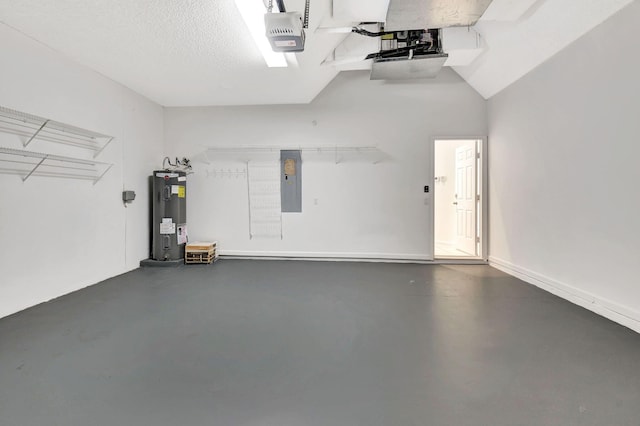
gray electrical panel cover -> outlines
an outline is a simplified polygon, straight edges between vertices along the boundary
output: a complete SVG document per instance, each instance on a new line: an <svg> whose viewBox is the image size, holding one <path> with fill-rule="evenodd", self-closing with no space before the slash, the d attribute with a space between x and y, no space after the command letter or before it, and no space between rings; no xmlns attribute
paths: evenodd
<svg viewBox="0 0 640 426"><path fill-rule="evenodd" d="M301 154L299 150L281 150L281 212L302 212L301 175Z"/></svg>
<svg viewBox="0 0 640 426"><path fill-rule="evenodd" d="M153 172L153 179L152 208L153 212L152 235L152 259L160 261L173 260L179 260L184 258L184 250L187 240L186 217L186 173L179 171L166 171L161 170Z"/></svg>

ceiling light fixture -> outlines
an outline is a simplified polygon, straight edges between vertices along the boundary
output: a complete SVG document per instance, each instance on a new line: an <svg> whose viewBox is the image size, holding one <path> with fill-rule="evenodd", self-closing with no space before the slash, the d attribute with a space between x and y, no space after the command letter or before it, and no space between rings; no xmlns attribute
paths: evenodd
<svg viewBox="0 0 640 426"><path fill-rule="evenodd" d="M264 17L266 10L262 0L235 0L235 3L249 31L253 38L256 45L263 56L268 67L288 67L287 61L283 53L274 52L266 36ZM274 10L277 10L277 6L274 6Z"/></svg>

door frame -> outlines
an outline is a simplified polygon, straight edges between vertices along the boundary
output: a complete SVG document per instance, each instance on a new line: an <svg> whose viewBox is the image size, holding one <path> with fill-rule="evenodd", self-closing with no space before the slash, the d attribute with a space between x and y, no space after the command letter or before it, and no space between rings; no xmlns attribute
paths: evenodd
<svg viewBox="0 0 640 426"><path fill-rule="evenodd" d="M431 218L429 225L432 260L441 260L435 257L435 252L435 164L436 160L435 155L435 142L447 140L475 140L480 141L478 150L480 157L479 165L481 169L480 180L477 185L480 195L480 206L477 215L480 215L478 234L480 238L480 252L478 256L462 257L459 260L475 260L488 261L488 208L489 204L488 195L488 138L485 136L432 136L430 139L430 144L429 148L431 159L429 166L429 175L428 179L431 196L430 210Z"/></svg>

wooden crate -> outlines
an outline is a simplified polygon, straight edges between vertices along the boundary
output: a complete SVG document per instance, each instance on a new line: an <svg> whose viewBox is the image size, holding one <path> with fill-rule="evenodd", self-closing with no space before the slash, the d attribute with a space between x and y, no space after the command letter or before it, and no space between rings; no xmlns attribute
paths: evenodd
<svg viewBox="0 0 640 426"><path fill-rule="evenodd" d="M185 264L209 264L217 260L218 255L217 250L217 242L195 242L191 243L187 243L185 247Z"/></svg>

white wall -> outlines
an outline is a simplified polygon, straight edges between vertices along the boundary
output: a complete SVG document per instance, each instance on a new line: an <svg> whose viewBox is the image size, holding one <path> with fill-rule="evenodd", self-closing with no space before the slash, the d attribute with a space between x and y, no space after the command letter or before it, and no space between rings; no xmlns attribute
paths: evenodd
<svg viewBox="0 0 640 426"><path fill-rule="evenodd" d="M638 269L640 254L639 186L640 130L640 58L638 54L637 25L640 20L640 2L634 2L537 69L492 99L489 104L490 245L491 262L500 267L640 331L640 284Z"/></svg>
<svg viewBox="0 0 640 426"><path fill-rule="evenodd" d="M0 317L86 286L137 267L141 259L148 257L148 194L147 177L162 161L163 121L162 108L118 84L65 58L44 46L5 26L0 24L0 51L3 57L0 72L0 105L115 136L116 140L101 154L98 160L116 164L101 181L92 187L91 182L56 178L32 177L23 183L19 176L0 174L0 184L4 189L3 201L0 205L0 241L2 245L0 260ZM27 149L34 151L56 153L83 158L91 158L91 152L42 141L33 141ZM0 147L23 148L17 136L0 134ZM138 198L125 209L120 199L123 188L135 190Z"/></svg>
<svg viewBox="0 0 640 426"><path fill-rule="evenodd" d="M423 259L432 257L430 230L430 195L423 194L423 188L430 180L430 138L434 136L473 136L486 134L486 102L452 71L446 68L437 79L425 82L390 82L370 81L367 72L342 73L308 106L280 106L169 108L165 109L165 142L169 156L194 157L208 146L262 145L277 146L350 145L376 145L392 157L390 161L377 164L347 162L340 164L322 163L303 160L303 213L286 213L283 219L284 239L249 239L246 179L208 179L205 170L221 169L224 165L195 164L196 173L189 177L188 221L191 239L218 239L222 254ZM227 164L233 171L243 164Z"/></svg>

